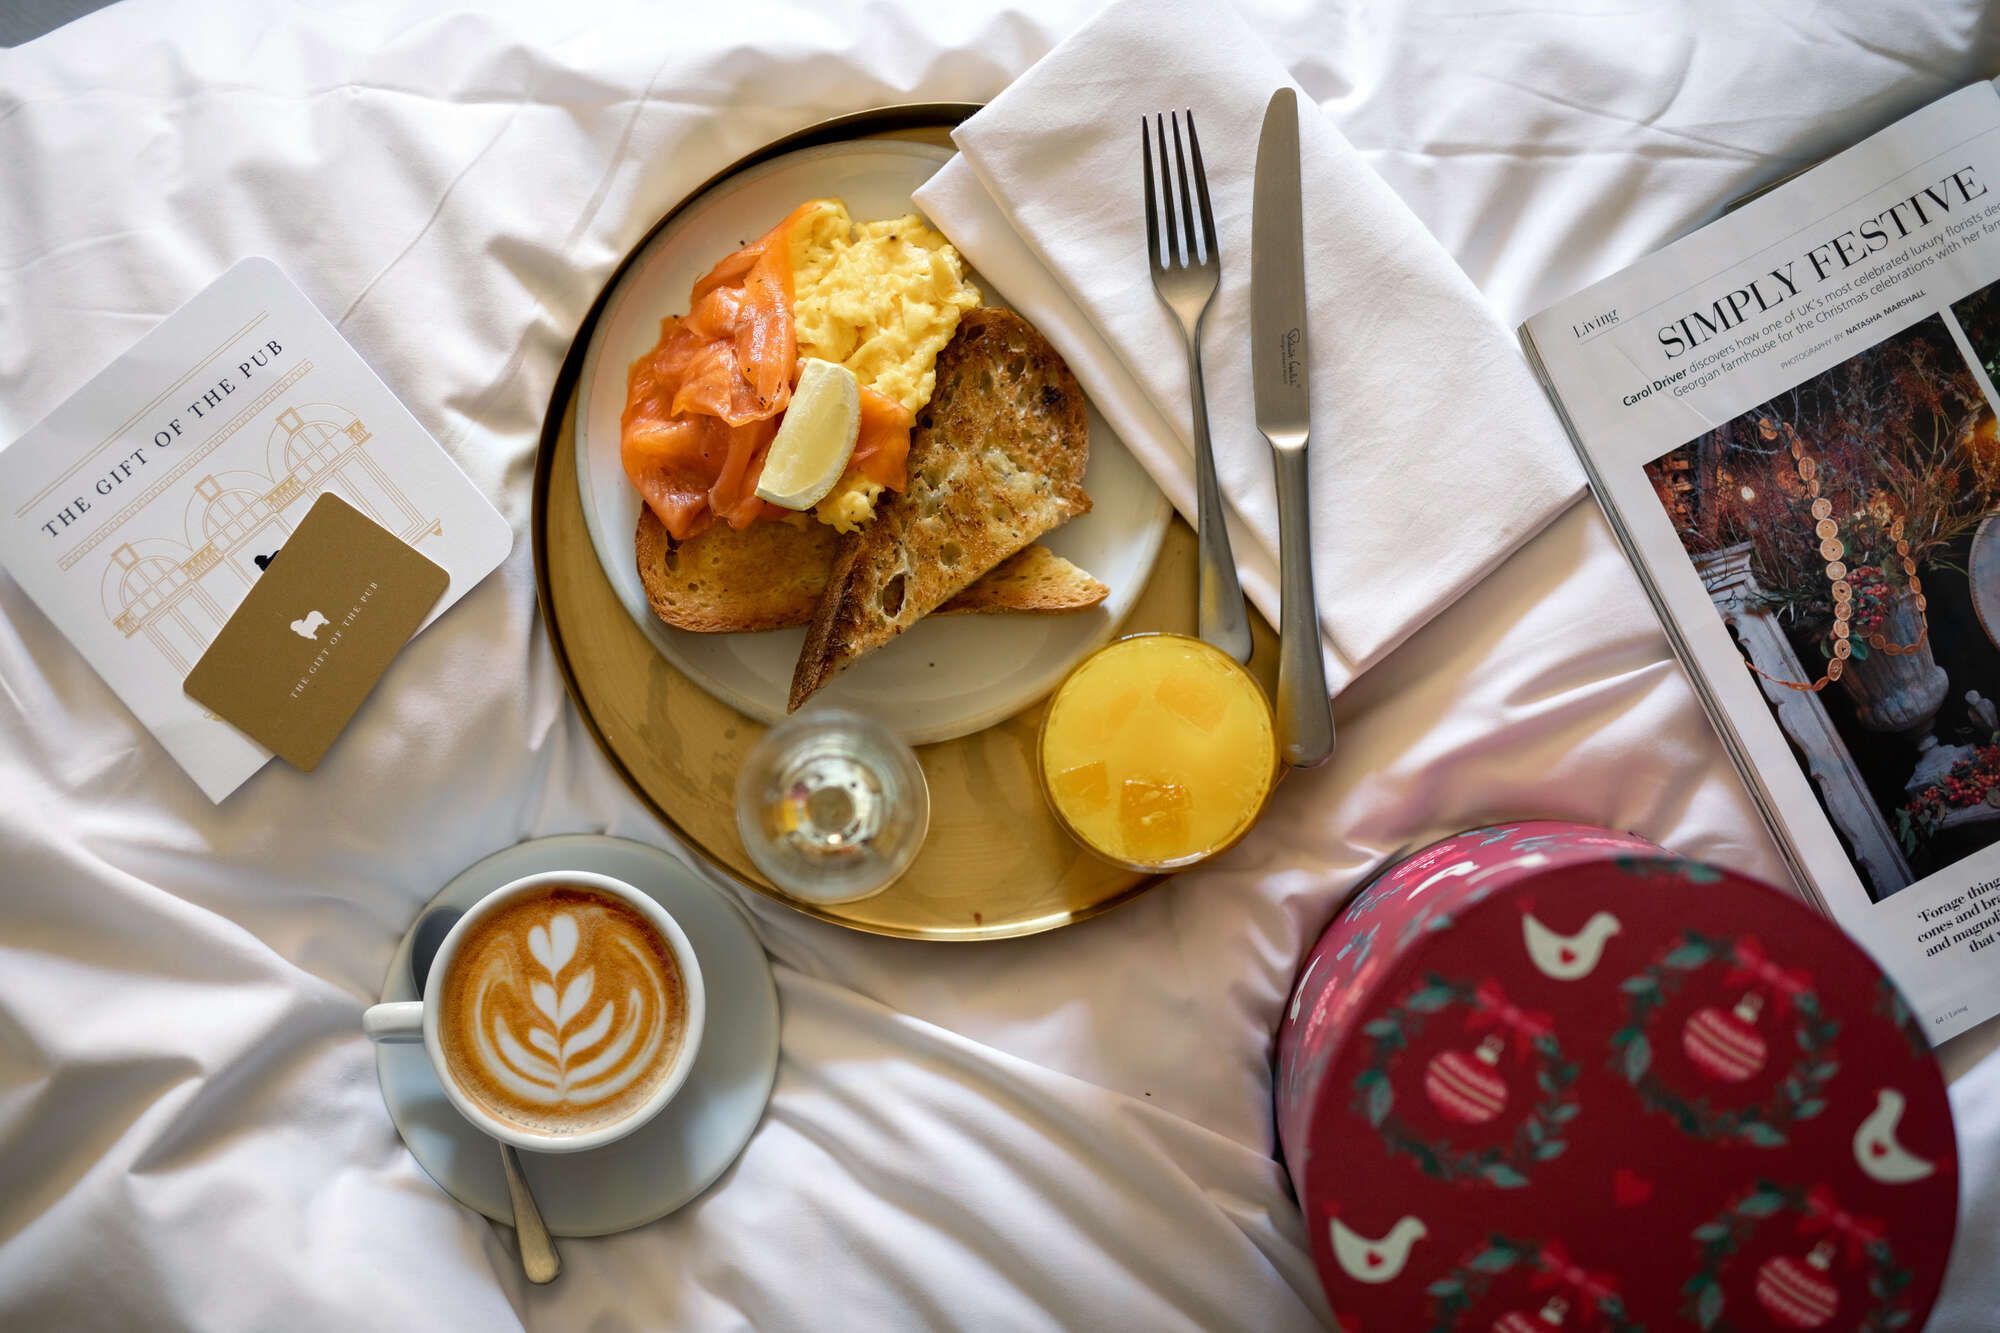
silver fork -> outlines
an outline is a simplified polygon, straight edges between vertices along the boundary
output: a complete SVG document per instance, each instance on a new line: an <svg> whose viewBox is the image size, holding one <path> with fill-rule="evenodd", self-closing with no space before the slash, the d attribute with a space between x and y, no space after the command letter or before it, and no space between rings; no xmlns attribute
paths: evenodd
<svg viewBox="0 0 2000 1333"><path fill-rule="evenodd" d="M1203 162L1191 110L1185 113L1193 166L1193 190L1199 201L1199 235L1178 113L1171 119L1175 172L1169 166L1166 123L1156 114L1151 128L1141 117L1148 252L1156 294L1179 319L1187 341L1196 469L1199 558L1198 630L1200 637L1242 662L1250 659L1252 644L1246 609L1224 521L1211 444L1201 361L1201 324L1219 283L1220 259ZM1153 160L1155 137L1158 141L1158 191ZM1173 202L1177 180L1179 199L1178 216ZM1161 217L1166 221L1162 245Z"/></svg>

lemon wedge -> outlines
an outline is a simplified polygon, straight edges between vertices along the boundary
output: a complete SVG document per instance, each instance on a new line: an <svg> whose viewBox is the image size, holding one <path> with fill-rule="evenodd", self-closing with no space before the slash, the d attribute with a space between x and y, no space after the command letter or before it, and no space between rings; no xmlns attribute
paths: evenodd
<svg viewBox="0 0 2000 1333"><path fill-rule="evenodd" d="M755 493L759 498L784 508L802 511L811 508L828 494L844 474L858 438L861 390L854 372L839 364L816 358L806 358L784 418L771 442Z"/></svg>

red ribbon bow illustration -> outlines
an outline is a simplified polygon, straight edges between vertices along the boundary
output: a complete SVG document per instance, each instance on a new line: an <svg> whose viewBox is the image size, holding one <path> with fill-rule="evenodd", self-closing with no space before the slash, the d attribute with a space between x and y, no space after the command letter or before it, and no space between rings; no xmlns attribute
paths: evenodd
<svg viewBox="0 0 2000 1333"><path fill-rule="evenodd" d="M1836 1233L1844 1239L1846 1252L1850 1261L1858 1259L1867 1246L1885 1236L1884 1224L1878 1219L1858 1216L1841 1209L1829 1186L1819 1185L1808 1193L1804 1212L1797 1226L1798 1234L1811 1235L1826 1232Z"/></svg>
<svg viewBox="0 0 2000 1333"><path fill-rule="evenodd" d="M1530 1289L1538 1291L1557 1286L1566 1286L1585 1298L1586 1309L1593 1310L1605 1299L1617 1294L1617 1282L1614 1274L1589 1270L1573 1261L1561 1241L1551 1241L1542 1246L1539 1259L1542 1270L1530 1277Z"/></svg>
<svg viewBox="0 0 2000 1333"><path fill-rule="evenodd" d="M1534 1039L1549 1034L1553 1029L1553 1020L1547 1012L1526 1010L1516 1005L1508 998L1497 979L1488 978L1479 984L1474 994L1475 1008L1467 1017L1467 1029L1474 1032L1495 1027L1503 1028L1512 1033L1517 1053L1524 1053Z"/></svg>
<svg viewBox="0 0 2000 1333"><path fill-rule="evenodd" d="M1726 975L1726 984L1733 989L1752 984L1763 986L1773 992L1781 1009L1788 1009L1794 997L1811 989L1812 979L1809 973L1801 969L1787 969L1772 961L1754 936L1746 936L1733 946L1734 964Z"/></svg>

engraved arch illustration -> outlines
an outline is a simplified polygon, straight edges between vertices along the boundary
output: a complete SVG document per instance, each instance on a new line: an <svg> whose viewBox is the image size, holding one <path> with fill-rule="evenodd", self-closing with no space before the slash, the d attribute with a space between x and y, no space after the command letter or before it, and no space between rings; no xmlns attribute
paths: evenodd
<svg viewBox="0 0 2000 1333"><path fill-rule="evenodd" d="M181 515L181 531L128 537L109 551L99 589L105 618L127 639L143 635L179 676L189 672L263 571L259 562L275 555L319 496L332 491L374 521L413 546L442 532L441 519L422 510L368 453L373 434L356 414L338 405L310 401L284 406L273 422L265 442L265 471L229 470L200 476Z"/></svg>

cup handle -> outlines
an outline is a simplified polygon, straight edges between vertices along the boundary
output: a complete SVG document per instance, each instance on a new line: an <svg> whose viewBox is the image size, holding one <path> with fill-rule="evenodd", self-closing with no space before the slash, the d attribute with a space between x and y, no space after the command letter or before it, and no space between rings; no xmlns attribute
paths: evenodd
<svg viewBox="0 0 2000 1333"><path fill-rule="evenodd" d="M423 1040L423 1003L418 1001L381 1003L369 1007L364 1013L363 1026L365 1035L373 1042L397 1044L418 1043Z"/></svg>

